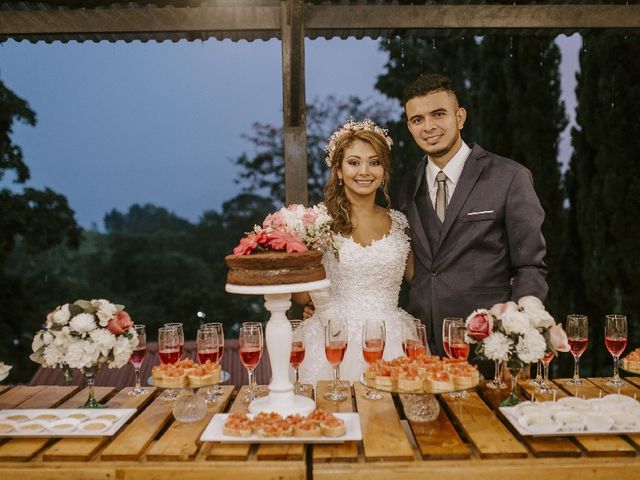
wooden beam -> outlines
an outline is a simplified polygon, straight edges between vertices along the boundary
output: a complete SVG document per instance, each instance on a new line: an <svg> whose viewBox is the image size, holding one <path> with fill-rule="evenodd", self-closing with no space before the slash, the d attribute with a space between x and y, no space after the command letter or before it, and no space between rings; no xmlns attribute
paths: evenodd
<svg viewBox="0 0 640 480"><path fill-rule="evenodd" d="M307 204L308 200L307 177L307 146L304 50L303 0L282 0L281 4L282 12L282 60L284 127L284 148L286 204L295 203Z"/></svg>
<svg viewBox="0 0 640 480"><path fill-rule="evenodd" d="M402 5L326 5L308 6L305 10L305 27L308 31L317 30L331 30L337 33L354 33L359 29L452 29L456 28L475 29L516 28L520 29L597 28L615 28L636 29L640 28L640 5L517 5L426 5L422 6Z"/></svg>
<svg viewBox="0 0 640 480"><path fill-rule="evenodd" d="M17 11L6 10L0 11L0 35L4 36L19 35L103 33L115 34L122 33L144 33L208 31L274 31L274 37L281 28L281 10L279 6L237 7L228 7L204 6L189 8L159 7L150 6L138 7L114 6L108 9L24 10Z"/></svg>

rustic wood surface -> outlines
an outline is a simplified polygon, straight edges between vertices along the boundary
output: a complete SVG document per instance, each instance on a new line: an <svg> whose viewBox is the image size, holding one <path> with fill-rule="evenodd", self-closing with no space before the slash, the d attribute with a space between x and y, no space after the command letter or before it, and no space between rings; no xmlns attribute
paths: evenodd
<svg viewBox="0 0 640 480"><path fill-rule="evenodd" d="M82 480L172 480L176 478L206 480L220 476L262 480L334 479L338 476L358 480L433 478L440 480L457 480L468 477L477 480L510 480L528 477L532 472L549 480L583 480L633 478L640 469L640 435L613 435L546 438L521 437L508 427L496 407L509 391L493 392L480 388L465 399L456 399L443 395L437 397L442 409L434 422L418 423L405 421L401 402L389 393L376 402L362 398L365 388L359 383L349 389L350 398L342 402L331 402L323 398L329 382L319 382L316 394L318 406L334 412L359 412L364 441L325 445L225 444L198 441L201 433L216 412L247 411L244 390L236 393L232 387L224 387L223 399L210 406L205 420L190 424L181 424L172 417L172 403L161 400L155 388L144 398L127 395L130 389L96 388L96 396L113 408L137 407L138 413L112 438L66 439L9 439L0 444L0 479L5 480L66 480L70 478ZM87 391L76 387L32 387L18 386L0 393L0 407L5 408L74 408L86 401ZM559 397L576 394L590 399L619 391L606 384L607 378L588 379L577 389L562 379L553 381ZM640 397L640 386L629 380L620 389L620 393ZM535 389L524 382L519 382L519 395L530 398Z"/></svg>

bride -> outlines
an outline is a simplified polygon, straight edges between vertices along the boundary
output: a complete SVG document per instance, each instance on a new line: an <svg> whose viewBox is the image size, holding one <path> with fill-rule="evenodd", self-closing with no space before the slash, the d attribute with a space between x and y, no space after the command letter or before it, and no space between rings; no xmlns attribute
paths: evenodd
<svg viewBox="0 0 640 480"><path fill-rule="evenodd" d="M362 329L366 319L377 318L384 320L386 329L385 360L403 355L402 343L405 326L416 319L397 306L403 274L410 280L413 266L407 220L401 212L378 206L375 202L376 192L380 187L389 205L390 151L392 142L386 131L368 119L360 122L349 121L331 136L326 151L328 155L326 162L331 170L325 189L325 203L334 221L333 226L338 254L324 253L323 263L330 281L331 315L339 315L348 324L348 345L341 367L341 380L359 380L366 367L362 352ZM324 325L328 316L317 312L305 321L305 359L299 370L300 381L315 385L318 380L332 379L332 370L326 359L324 345ZM309 294L297 294L294 300L302 304L309 302Z"/></svg>

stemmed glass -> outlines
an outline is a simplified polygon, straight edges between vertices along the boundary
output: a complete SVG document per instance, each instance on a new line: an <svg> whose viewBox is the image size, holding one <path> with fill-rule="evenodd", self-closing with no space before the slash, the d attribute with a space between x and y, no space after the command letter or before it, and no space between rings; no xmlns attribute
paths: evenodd
<svg viewBox="0 0 640 480"><path fill-rule="evenodd" d="M208 361L216 364L219 357L218 337L217 330L205 328L201 328L197 331L196 340L196 355L200 364L204 364ZM217 398L212 388L208 388L206 394L205 401L208 403L215 402Z"/></svg>
<svg viewBox="0 0 640 480"><path fill-rule="evenodd" d="M248 402L255 400L256 396L253 383L254 371L260 361L263 350L263 336L262 325L258 323L245 323L241 325L239 333L239 353L241 362L247 370L249 383Z"/></svg>
<svg viewBox="0 0 640 480"><path fill-rule="evenodd" d="M141 386L140 371L141 366L146 356L147 348L145 326L140 324L134 324L133 327L137 335L138 340L138 344L132 353L129 360L132 365L133 365L135 374L135 386L129 393L129 395L142 395L148 392Z"/></svg>
<svg viewBox="0 0 640 480"><path fill-rule="evenodd" d="M302 394L304 390L301 383L299 381L299 368L304 359L305 355L304 330L304 322L301 320L290 320L292 331L292 340L290 356L290 364L294 371L294 383L293 388L294 394Z"/></svg>
<svg viewBox="0 0 640 480"><path fill-rule="evenodd" d="M334 379L330 391L325 394L325 398L335 402L344 400L348 397L338 388L339 380L339 367L344 357L348 342L347 326L345 321L340 319L333 318L328 320L325 329L325 352L328 363L333 367L334 373Z"/></svg>
<svg viewBox="0 0 640 480"><path fill-rule="evenodd" d="M569 344L575 362L573 378L569 380L569 383L576 385L580 385L582 381L579 376L579 361L581 356L587 348L588 340L588 320L586 315L569 315L567 318L567 326L566 330Z"/></svg>
<svg viewBox="0 0 640 480"><path fill-rule="evenodd" d="M224 353L224 331L222 323L216 322L211 323L202 324L201 329L211 329L216 332L217 348L217 355L210 360L219 366ZM222 390L218 384L216 384L207 391L207 399L213 399L207 401L215 401L217 397L222 394ZM221 372L221 382L222 380L222 370Z"/></svg>
<svg viewBox="0 0 640 480"><path fill-rule="evenodd" d="M180 338L178 329L174 327L162 327L158 329L158 352L160 363L164 365L169 364L174 364L180 359ZM177 389L172 388L165 391L161 398L164 400L175 400L178 396Z"/></svg>
<svg viewBox="0 0 640 480"><path fill-rule="evenodd" d="M464 324L463 318L452 317L448 317L443 319L442 331L443 347L445 353L449 358L453 358L450 350L449 335L449 325L454 324Z"/></svg>
<svg viewBox="0 0 640 480"><path fill-rule="evenodd" d="M164 323L164 327L176 329L178 333L179 341L179 356L176 362L180 360L183 356L184 350L184 332L183 323L174 322L172 323Z"/></svg>
<svg viewBox="0 0 640 480"><path fill-rule="evenodd" d="M453 322L449 324L448 334L449 346L451 354L451 358L461 360L467 360L470 352L470 346L465 340L466 326L461 322ZM468 392L465 390L451 393L449 397L456 398L465 398L469 396Z"/></svg>
<svg viewBox="0 0 640 480"><path fill-rule="evenodd" d="M384 321L377 319L367 319L363 325L362 334L362 343L363 355L365 362L370 366L382 358L385 346L386 332ZM370 400L379 400L384 397L374 389L368 388L362 398Z"/></svg>
<svg viewBox="0 0 640 480"><path fill-rule="evenodd" d="M549 353L545 353L539 361L542 366L544 371L543 376L542 382L538 385L541 391L547 391L551 390L551 385L548 378L549 372L549 367L551 362L555 356L555 352L551 352Z"/></svg>
<svg viewBox="0 0 640 480"><path fill-rule="evenodd" d="M619 388L623 383L619 375L619 360L620 356L626 347L627 341L627 323L625 315L614 315L606 315L605 330L605 344L607 349L613 357L614 367L613 377L606 383Z"/></svg>
<svg viewBox="0 0 640 480"><path fill-rule="evenodd" d="M427 345L426 326L419 321L414 321L405 327L404 331L403 348L405 355L410 358L414 359L427 353Z"/></svg>
<svg viewBox="0 0 640 480"><path fill-rule="evenodd" d="M542 359L538 359L537 364L536 370L536 374L535 378L531 378L528 380L528 384L536 387L540 388L544 385L543 372L543 364Z"/></svg>
<svg viewBox="0 0 640 480"><path fill-rule="evenodd" d="M501 390L507 388L507 384L501 379L501 370L502 362L499 360L494 360L495 364L494 377L490 382L486 383L487 387L493 390Z"/></svg>

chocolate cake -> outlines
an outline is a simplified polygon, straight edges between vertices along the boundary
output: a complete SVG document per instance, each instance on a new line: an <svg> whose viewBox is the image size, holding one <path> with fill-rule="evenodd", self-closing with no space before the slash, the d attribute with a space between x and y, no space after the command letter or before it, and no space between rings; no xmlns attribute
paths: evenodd
<svg viewBox="0 0 640 480"><path fill-rule="evenodd" d="M327 277L321 262L323 254L315 250L309 250L302 253L288 253L280 251L271 251L255 253L248 255L229 255L224 258L229 269L226 283L238 285L274 285L300 283L322 280Z"/></svg>

